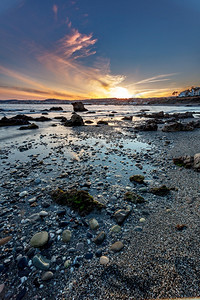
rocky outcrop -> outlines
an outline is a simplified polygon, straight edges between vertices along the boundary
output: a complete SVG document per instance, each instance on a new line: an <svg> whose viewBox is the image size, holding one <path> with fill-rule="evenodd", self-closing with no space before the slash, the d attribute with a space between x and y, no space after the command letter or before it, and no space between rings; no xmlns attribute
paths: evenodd
<svg viewBox="0 0 200 300"><path fill-rule="evenodd" d="M100 120L96 123L99 125L108 125L108 122L104 120Z"/></svg>
<svg viewBox="0 0 200 300"><path fill-rule="evenodd" d="M149 120L145 123L137 126L134 128L139 131L157 131L158 127L157 123L153 120Z"/></svg>
<svg viewBox="0 0 200 300"><path fill-rule="evenodd" d="M74 111L75 112L80 112L89 111L83 106L85 105L81 102L75 102L73 103L72 103Z"/></svg>
<svg viewBox="0 0 200 300"><path fill-rule="evenodd" d="M71 118L71 119L66 121L64 124L64 126L70 127L77 126L83 126L84 124L84 122L81 116L75 113L74 113Z"/></svg>
<svg viewBox="0 0 200 300"><path fill-rule="evenodd" d="M148 113L141 113L136 116L151 118L160 119L164 119L173 118L178 119L193 118L193 114L196 112L190 112L178 113L168 114L170 113L165 113L162 111L159 112L151 113L152 114Z"/></svg>
<svg viewBox="0 0 200 300"><path fill-rule="evenodd" d="M17 118L13 118L15 117L11 118L3 117L0 121L0 127L7 126L12 126L25 125L29 125L30 123L27 119Z"/></svg>
<svg viewBox="0 0 200 300"><path fill-rule="evenodd" d="M190 123L186 123L186 124L178 122L176 122L174 123L165 125L162 130L164 132L170 132L185 131L190 131L194 130L194 125L193 127L192 122Z"/></svg>
<svg viewBox="0 0 200 300"><path fill-rule="evenodd" d="M20 130L26 130L37 129L40 127L34 123L31 123L31 124L27 126L23 126L18 129Z"/></svg>
<svg viewBox="0 0 200 300"><path fill-rule="evenodd" d="M195 154L194 156L190 156L188 155L175 158L173 158L173 160L174 164L180 167L184 167L190 169L188 168L192 168L197 171L200 171L200 153Z"/></svg>
<svg viewBox="0 0 200 300"><path fill-rule="evenodd" d="M63 111L63 108L61 107L52 107L48 110L51 111Z"/></svg>

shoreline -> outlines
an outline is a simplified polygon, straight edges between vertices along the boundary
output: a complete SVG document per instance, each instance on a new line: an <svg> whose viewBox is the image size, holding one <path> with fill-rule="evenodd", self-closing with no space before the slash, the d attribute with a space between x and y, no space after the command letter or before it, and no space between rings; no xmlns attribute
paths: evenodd
<svg viewBox="0 0 200 300"><path fill-rule="evenodd" d="M8 299L14 299L21 294L23 299L30 299L34 292L34 299L81 299L152 299L200 296L199 276L200 265L198 241L200 224L199 217L199 173L191 169L186 169L175 166L172 160L174 156L193 155L199 152L199 128L188 132L134 132L131 121L116 121L114 126L88 126L73 128L63 128L60 133L47 128L39 137L34 132L24 140L10 146L4 145L8 152L1 152L1 218L1 238L12 237L5 245L0 246L2 251L0 266L2 278L0 284L5 284L4 292ZM54 203L50 195L58 187L63 189L74 188L86 190L97 200L107 206L100 212L95 211L84 217L69 208ZM42 280L45 271L33 266L33 257L40 254L51 262L47 271L54 273L49 281ZM42 231L47 231L49 236L48 244L40 249L31 247L30 240L33 235ZM118 234L110 229L117 224L113 216L115 211L131 209L129 214L121 225ZM145 203L135 204L124 199L124 194L131 190L145 198ZM154 195L150 191L151 187L163 185L174 188L164 197ZM145 179L144 184L131 183L129 179L133 174L144 175ZM117 241L122 241L124 248L115 254L110 247ZM68 243L62 242L62 232L67 229L73 235ZM106 237L99 246L93 241L101 231L105 231ZM90 229L89 220L94 217L99 223L99 228L95 230ZM110 260L105 266L101 264L97 251ZM63 264L70 260L71 264L67 269ZM185 225L180 231L177 225ZM19 260L23 266L19 268ZM20 155L16 156L17 150Z"/></svg>

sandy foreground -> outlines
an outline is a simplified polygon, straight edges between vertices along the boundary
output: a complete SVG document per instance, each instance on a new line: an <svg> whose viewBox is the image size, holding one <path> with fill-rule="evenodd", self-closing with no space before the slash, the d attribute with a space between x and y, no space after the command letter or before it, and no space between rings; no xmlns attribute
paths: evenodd
<svg viewBox="0 0 200 300"><path fill-rule="evenodd" d="M200 252L199 247L200 225L200 172L173 165L173 157L185 155L193 155L200 152L200 129L186 132L135 132L130 121L118 121L110 125L76 127L70 130L64 129L59 133L55 128L38 137L24 135L17 144L10 144L1 149L0 222L0 270L1 274L0 285L0 294L2 299L136 299L167 299L200 297ZM53 202L50 193L58 187L64 190L74 188L88 191L91 195L105 206L101 211L94 211L85 216L80 216L76 211ZM40 247L32 246L30 240L35 234L44 231L48 233L48 240ZM146 202L135 204L124 199L124 194L130 191L142 196ZM165 185L172 190L164 196L153 195L150 191L151 187ZM130 211L122 223L118 225L114 215L119 210ZM133 175L144 175L144 184L134 183L128 179ZM102 231L106 235L101 243L96 244L94 240ZM68 230L71 234L69 241L63 241L63 230ZM123 243L121 249L113 251L112 245L117 241ZM98 223L97 229L91 229L90 221L94 217ZM106 257L102 264L102 256Z"/></svg>

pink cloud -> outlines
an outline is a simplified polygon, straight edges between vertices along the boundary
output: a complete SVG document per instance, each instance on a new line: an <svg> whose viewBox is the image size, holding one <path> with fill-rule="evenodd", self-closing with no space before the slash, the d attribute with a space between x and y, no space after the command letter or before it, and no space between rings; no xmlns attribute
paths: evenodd
<svg viewBox="0 0 200 300"><path fill-rule="evenodd" d="M59 7L55 4L54 4L52 9L54 13L55 17L55 20L57 20L58 8Z"/></svg>
<svg viewBox="0 0 200 300"><path fill-rule="evenodd" d="M70 34L67 35L59 41L59 49L57 50L58 54L63 55L67 58L71 58L75 59L85 57L87 57L96 53L96 51L92 51L90 47L94 46L98 39L94 39L92 33L88 35L84 34L82 34L76 29L72 29ZM68 27L71 27L71 22L68 22Z"/></svg>

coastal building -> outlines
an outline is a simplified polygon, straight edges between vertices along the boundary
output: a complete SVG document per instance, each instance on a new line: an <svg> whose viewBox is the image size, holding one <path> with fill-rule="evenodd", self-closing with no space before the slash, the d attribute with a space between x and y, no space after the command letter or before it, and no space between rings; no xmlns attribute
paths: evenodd
<svg viewBox="0 0 200 300"><path fill-rule="evenodd" d="M189 97L196 96L200 96L200 87L192 87L191 89L187 89L187 90L181 92L178 96L179 97Z"/></svg>

